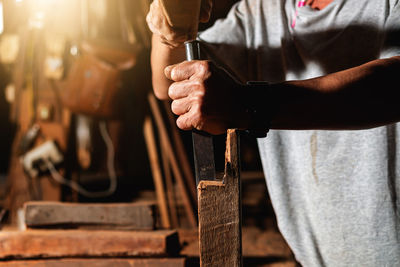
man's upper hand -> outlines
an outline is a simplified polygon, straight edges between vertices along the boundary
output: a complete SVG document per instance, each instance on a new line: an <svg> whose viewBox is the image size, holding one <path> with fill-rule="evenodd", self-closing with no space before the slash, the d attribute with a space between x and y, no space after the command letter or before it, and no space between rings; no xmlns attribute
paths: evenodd
<svg viewBox="0 0 400 267"><path fill-rule="evenodd" d="M243 85L239 84L224 71L216 66L210 61L188 61L165 68L165 73L166 77L174 82L169 88L168 93L169 97L173 100L171 106L172 112L179 116L176 123L178 127L184 130L198 129L213 134L224 134L228 128L246 128L248 119L246 113L240 100L243 92Z"/></svg>
<svg viewBox="0 0 400 267"><path fill-rule="evenodd" d="M160 37L163 43L168 45L172 47L177 47L181 46L184 42L190 39L190 32L188 32L188 29L181 29L174 27L169 24L167 19L164 13L159 0L154 0L150 7L149 13L147 15L146 20L149 28L152 32ZM207 22L210 17L213 1L214 0L202 0L200 13L199 22Z"/></svg>

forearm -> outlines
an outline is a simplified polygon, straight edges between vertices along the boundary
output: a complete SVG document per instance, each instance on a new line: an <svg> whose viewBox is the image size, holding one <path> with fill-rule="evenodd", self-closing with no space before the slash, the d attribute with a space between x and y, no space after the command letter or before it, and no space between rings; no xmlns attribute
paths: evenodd
<svg viewBox="0 0 400 267"><path fill-rule="evenodd" d="M398 102L400 94L399 78L400 74L400 57L394 57L389 59L375 60L363 65L350 69L313 79L298 81L290 81L279 84L272 85L264 97L272 103L269 112L271 123L271 128L276 129L361 129L370 128L400 121L400 106Z"/></svg>
<svg viewBox="0 0 400 267"><path fill-rule="evenodd" d="M260 84L242 85L238 83L225 72L217 67L211 61L199 61L183 62L166 69L165 73L168 79L175 81L169 88L169 95L173 100L171 107L173 112L178 115L177 124L179 128L186 130L195 128L213 134L220 134L225 132L227 128L247 129L261 131L269 128L274 129L291 129L295 130L312 129L330 129L334 130L365 129L400 121L400 109L399 105L400 89L397 76L400 76L400 57L394 57L389 59L375 60L360 66L324 76L307 80L289 81L270 85Z"/></svg>
<svg viewBox="0 0 400 267"><path fill-rule="evenodd" d="M153 34L152 43L151 57L152 79L154 92L158 99L168 99L168 88L172 82L165 77L164 71L165 67L174 64L181 62L185 59L185 55L184 48L173 48L162 43L157 35Z"/></svg>

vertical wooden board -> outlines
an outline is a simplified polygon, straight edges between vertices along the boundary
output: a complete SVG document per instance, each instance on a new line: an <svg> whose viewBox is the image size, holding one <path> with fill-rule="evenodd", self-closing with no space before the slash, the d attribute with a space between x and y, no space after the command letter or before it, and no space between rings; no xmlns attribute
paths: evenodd
<svg viewBox="0 0 400 267"><path fill-rule="evenodd" d="M173 228L178 228L179 224L179 222L177 212L177 207L175 199L174 185L173 185L171 169L166 153L165 153L162 148L161 153L161 155L164 172L166 189L169 210L170 212L171 224Z"/></svg>
<svg viewBox="0 0 400 267"><path fill-rule="evenodd" d="M241 266L242 262L241 251L242 251L241 234L241 209L239 164L238 141L237 131L233 130L228 130L225 159L225 175L223 181L201 181L198 186L199 237L200 255L200 266Z"/></svg>
<svg viewBox="0 0 400 267"><path fill-rule="evenodd" d="M197 205L197 192L194 174L192 172L192 168L190 164L187 156L188 154L185 148L179 131L176 125L174 115L170 109L170 105L168 102L164 102L164 110L167 115L168 119L169 127L171 131L174 147L173 147L176 151L177 160L182 169L184 179L185 179L188 188L187 189L191 196L191 200Z"/></svg>
<svg viewBox="0 0 400 267"><path fill-rule="evenodd" d="M150 117L146 117L143 128L145 140L146 144L154 182L160 214L162 227L167 229L171 228L171 224L169 216L163 181L162 177L162 173L159 161L154 132L152 124Z"/></svg>
<svg viewBox="0 0 400 267"><path fill-rule="evenodd" d="M183 201L185 211L190 224L194 227L197 225L193 207L191 201L190 196L186 187L185 181L182 174L176 157L169 138L165 123L164 123L161 112L154 95L149 93L148 98L149 102L158 130L160 137L162 140L161 145L163 146L163 150L168 157L175 179L178 185L179 190Z"/></svg>

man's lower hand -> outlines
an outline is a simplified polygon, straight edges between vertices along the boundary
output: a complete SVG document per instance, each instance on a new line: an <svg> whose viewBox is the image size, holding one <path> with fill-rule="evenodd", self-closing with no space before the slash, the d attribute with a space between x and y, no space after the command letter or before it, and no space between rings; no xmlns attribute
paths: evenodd
<svg viewBox="0 0 400 267"><path fill-rule="evenodd" d="M195 129L207 132L211 134L224 134L228 128L247 128L248 116L241 102L241 95L245 87L237 82L223 70L217 67L210 61L198 61L184 62L170 66L165 69L165 73L166 77L174 82L169 88L168 94L173 101L171 105L173 113L179 116L176 123L178 127L184 130L188 130Z"/></svg>

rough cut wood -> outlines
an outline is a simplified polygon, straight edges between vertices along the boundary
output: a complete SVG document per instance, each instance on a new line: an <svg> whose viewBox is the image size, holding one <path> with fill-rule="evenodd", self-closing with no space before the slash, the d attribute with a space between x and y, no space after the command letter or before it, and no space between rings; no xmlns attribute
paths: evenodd
<svg viewBox="0 0 400 267"><path fill-rule="evenodd" d="M111 256L115 257L122 256L162 256L175 255L179 247L179 242L177 232L171 230L149 231L137 232L139 231L95 231L73 230L28 230L21 232L0 232L0 259L15 258L52 258L75 257L107 257Z"/></svg>
<svg viewBox="0 0 400 267"><path fill-rule="evenodd" d="M116 267L185 267L185 258L161 258L159 259L74 259L42 260L34 260L14 261L10 261L0 262L0 267L67 267L111 267L109 266Z"/></svg>
<svg viewBox="0 0 400 267"><path fill-rule="evenodd" d="M26 225L30 228L47 226L58 227L71 227L92 226L117 229L144 230L154 230L155 220L154 204L148 202L136 203L89 204L36 201L24 203Z"/></svg>
<svg viewBox="0 0 400 267"><path fill-rule="evenodd" d="M241 251L242 253L241 230L241 211L240 188L240 176L239 163L238 138L236 130L228 130L227 136L225 160L225 173L223 181L200 181L198 188L199 235L200 257L200 266L241 266L242 262Z"/></svg>

